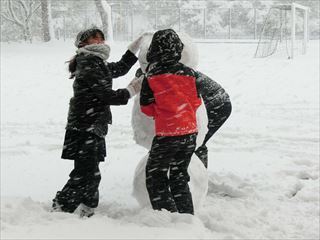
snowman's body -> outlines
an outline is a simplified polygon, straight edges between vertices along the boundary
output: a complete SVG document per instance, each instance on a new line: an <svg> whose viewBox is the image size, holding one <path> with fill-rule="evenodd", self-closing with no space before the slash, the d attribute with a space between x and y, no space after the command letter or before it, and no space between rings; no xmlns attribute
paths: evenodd
<svg viewBox="0 0 320 240"><path fill-rule="evenodd" d="M139 103L140 95L138 94L134 100L132 115L132 124L135 142L149 150L151 149L152 141L155 135L154 124L154 120L141 112ZM208 178L207 171L203 164L195 154L192 157L188 170L190 176L190 180L189 184L195 210L200 208L206 196L208 188ZM148 154L142 158L136 168L134 177L133 188L133 195L142 207L151 206L146 187L146 177L145 168L149 154ZM181 62L192 68L196 67L198 60L198 52L191 39L187 35L180 33L179 35L184 45ZM197 147L201 144L207 131L207 123L208 123L206 111L204 104L201 104L197 111L197 124L198 128ZM139 61L141 69L145 72L146 66L146 54L151 41L152 36L146 36L141 47L139 55Z"/></svg>

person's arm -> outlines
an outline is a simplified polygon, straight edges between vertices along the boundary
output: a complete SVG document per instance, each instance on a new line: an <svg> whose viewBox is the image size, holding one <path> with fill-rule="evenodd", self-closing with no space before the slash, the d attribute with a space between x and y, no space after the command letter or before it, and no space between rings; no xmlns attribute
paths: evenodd
<svg viewBox="0 0 320 240"><path fill-rule="evenodd" d="M125 75L137 61L138 58L129 50L126 51L126 52L118 62L112 62L107 64L107 65L111 72L112 78L116 78Z"/></svg>
<svg viewBox="0 0 320 240"><path fill-rule="evenodd" d="M140 36L129 44L128 49L124 55L122 57L120 61L116 62L108 63L108 66L112 74L112 78L116 78L124 75L130 70L132 66L136 63L137 59L136 55L140 48L143 37L150 33L145 33Z"/></svg>
<svg viewBox="0 0 320 240"><path fill-rule="evenodd" d="M209 77L202 73L198 71L197 72L197 78L196 83L197 89L201 96L205 105L208 117L208 128L209 128L213 127L215 122L216 122L215 115L215 110L223 106L226 102L230 102L230 100L229 96L223 88L216 82Z"/></svg>
<svg viewBox="0 0 320 240"><path fill-rule="evenodd" d="M155 108L154 110L155 104L155 99L152 91L148 83L148 81L146 77L145 76L142 82L142 86L140 94L140 101L141 111L148 116L154 116L155 114Z"/></svg>
<svg viewBox="0 0 320 240"><path fill-rule="evenodd" d="M201 72L197 72L197 78L196 85L197 83L197 88L202 98L206 108L208 120L208 126L209 131L206 136L203 145L209 140L209 139L219 128L228 117L230 114L230 112L225 114L224 116L221 116L221 109L224 109L224 111L231 111L231 104L229 96L223 88L216 82Z"/></svg>
<svg viewBox="0 0 320 240"><path fill-rule="evenodd" d="M102 60L97 57L89 57L81 56L77 58L77 69L78 75L77 77L79 81L83 81L89 88L91 88L93 93L103 102L107 105L123 105L127 104L129 97L130 99L130 94L128 90L124 88L125 89L112 90L112 80L109 75L108 77L103 70L104 64Z"/></svg>
<svg viewBox="0 0 320 240"><path fill-rule="evenodd" d="M206 144L209 140L221 126L226 120L230 114L231 110L231 105L230 101L229 96L221 86L216 82L204 74L200 72L196 72L196 84L198 92L201 96L205 105L208 118L208 130L202 143L196 150L195 153L200 159L204 164L207 169L208 163L208 150Z"/></svg>

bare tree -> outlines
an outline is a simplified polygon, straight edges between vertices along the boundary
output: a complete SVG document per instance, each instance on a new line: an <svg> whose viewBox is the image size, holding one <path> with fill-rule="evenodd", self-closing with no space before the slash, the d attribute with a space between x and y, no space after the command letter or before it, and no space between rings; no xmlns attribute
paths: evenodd
<svg viewBox="0 0 320 240"><path fill-rule="evenodd" d="M41 13L42 27L43 41L45 42L49 42L51 40L49 24L49 0L41 0Z"/></svg>
<svg viewBox="0 0 320 240"><path fill-rule="evenodd" d="M8 0L2 4L3 8L4 8L1 12L1 16L8 21L9 21L19 26L23 33L23 36L25 41L30 40L28 41L32 42L32 36L30 27L30 23L31 19L34 14L39 8L42 5L34 0L25 1L21 0Z"/></svg>
<svg viewBox="0 0 320 240"><path fill-rule="evenodd" d="M111 8L107 1L98 0L94 0L96 7L100 15L103 27L103 31L106 35L107 40L109 41L113 41L113 36L112 32L113 32L112 28L111 15Z"/></svg>

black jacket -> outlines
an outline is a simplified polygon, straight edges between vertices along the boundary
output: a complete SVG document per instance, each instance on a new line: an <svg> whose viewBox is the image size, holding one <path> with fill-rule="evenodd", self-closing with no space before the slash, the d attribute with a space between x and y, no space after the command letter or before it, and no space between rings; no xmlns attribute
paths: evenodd
<svg viewBox="0 0 320 240"><path fill-rule="evenodd" d="M76 57L76 68L74 84L73 85L74 95L70 100L68 117L68 121L66 129L79 130L93 133L103 138L107 134L108 128L108 124L112 124L112 117L110 109L110 105L123 105L127 104L130 95L127 89L112 90L112 79L123 75L127 73L137 60L136 56L128 50L122 57L119 62L105 64L103 60L97 56L91 55L78 54Z"/></svg>
<svg viewBox="0 0 320 240"><path fill-rule="evenodd" d="M225 89L221 87L221 85L201 72L197 71L197 79L196 83L197 89L201 96L203 100L204 104L206 108L208 120L208 129L213 128L217 125L217 121L218 121L216 114L216 110L223 106L227 103L230 103L230 99L228 94L225 90Z"/></svg>

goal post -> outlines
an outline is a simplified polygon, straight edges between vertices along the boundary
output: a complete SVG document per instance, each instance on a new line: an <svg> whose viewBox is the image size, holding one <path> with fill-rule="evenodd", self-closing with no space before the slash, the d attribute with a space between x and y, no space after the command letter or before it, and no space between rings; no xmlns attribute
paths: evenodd
<svg viewBox="0 0 320 240"><path fill-rule="evenodd" d="M299 9L303 11L303 17L304 21L303 26L303 52L301 53L305 54L307 50L308 34L308 16L309 8L302 5L296 3L292 3L291 6L291 16L292 20L291 27L291 58L295 57L294 56L294 51L296 35L296 9Z"/></svg>
<svg viewBox="0 0 320 240"><path fill-rule="evenodd" d="M275 5L270 8L264 22L260 36L259 42L256 50L255 57L266 57L274 54L280 51L282 45L282 49L285 42L285 51L288 57L292 59L294 57L296 48L297 49L298 47L302 54L305 54L307 50L308 36L309 29L308 28L308 22L309 8L300 4L294 3L290 4L285 4ZM298 39L303 44L297 45ZM300 31L297 32L296 26L298 26ZM301 19L301 12L303 16ZM304 33L301 35L302 31Z"/></svg>

